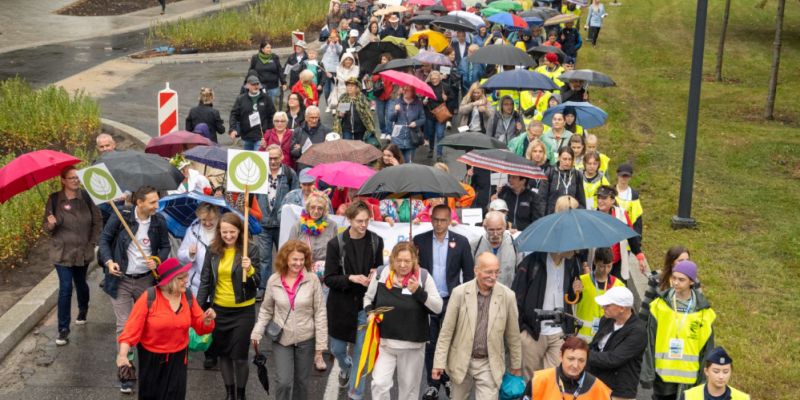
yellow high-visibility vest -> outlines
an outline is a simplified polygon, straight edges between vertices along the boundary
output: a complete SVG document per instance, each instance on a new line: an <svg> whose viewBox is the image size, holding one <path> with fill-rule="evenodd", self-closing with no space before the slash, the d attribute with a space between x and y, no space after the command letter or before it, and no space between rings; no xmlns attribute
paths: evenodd
<svg viewBox="0 0 800 400"><path fill-rule="evenodd" d="M684 392L685 400L704 400L704 391L705 385L700 385L695 387ZM732 387L728 386L731 392L731 400L750 400L750 396L747 394L736 389Z"/></svg>
<svg viewBox="0 0 800 400"><path fill-rule="evenodd" d="M599 320L604 314L602 307L595 302L595 298L605 293L605 288L599 288L595 285L591 274L582 274L580 277L584 290L581 295L581 299L576 305L575 315L583 324L577 335L590 343L592 338L597 332L599 325ZM621 280L609 275L607 279L606 286L611 282L609 287L626 286Z"/></svg>
<svg viewBox="0 0 800 400"><path fill-rule="evenodd" d="M716 314L710 307L689 313L679 313L671 308L662 298L658 296L650 305L652 316L657 322L656 334L654 347L655 371L664 382L694 385L701 367L700 353L712 333L712 325L716 318ZM681 341L682 345L680 351L676 351L672 341Z"/></svg>
<svg viewBox="0 0 800 400"><path fill-rule="evenodd" d="M603 173L598 171L599 178L595 177L596 179L592 182L587 181L584 176L583 182L586 204L586 209L597 210L597 191L601 185L611 185ZM581 170L583 167L581 164Z"/></svg>

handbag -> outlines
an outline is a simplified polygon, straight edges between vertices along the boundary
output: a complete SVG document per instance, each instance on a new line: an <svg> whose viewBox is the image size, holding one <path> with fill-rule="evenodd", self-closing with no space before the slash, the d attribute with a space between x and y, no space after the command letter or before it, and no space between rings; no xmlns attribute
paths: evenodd
<svg viewBox="0 0 800 400"><path fill-rule="evenodd" d="M423 132L417 127L418 128L409 128L409 133L411 140L412 145L416 147L423 145L425 141L425 137Z"/></svg>
<svg viewBox="0 0 800 400"><path fill-rule="evenodd" d="M278 325L278 324L274 322L274 317L267 325L265 334L274 342L278 342L281 338L283 330L283 325L284 327L292 311L291 305L289 311L286 316L282 325ZM298 286L297 291L299 292L300 288Z"/></svg>
<svg viewBox="0 0 800 400"><path fill-rule="evenodd" d="M384 94L385 88L384 84L382 79L377 79L379 80L373 82L373 89L372 87L373 95L376 97L382 96Z"/></svg>
<svg viewBox="0 0 800 400"><path fill-rule="evenodd" d="M452 118L452 114L447 107L445 103L441 103L441 104L432 109L431 112L436 119L440 123L444 123L448 121Z"/></svg>

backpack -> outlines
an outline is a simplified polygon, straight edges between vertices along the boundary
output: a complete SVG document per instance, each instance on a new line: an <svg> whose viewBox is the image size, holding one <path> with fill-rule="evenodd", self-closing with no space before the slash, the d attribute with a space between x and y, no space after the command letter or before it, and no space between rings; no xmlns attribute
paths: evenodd
<svg viewBox="0 0 800 400"><path fill-rule="evenodd" d="M153 286L149 286L146 291L147 295L147 299L148 313L151 311L153 303L156 297L155 288L157 287ZM193 295L190 289L185 292L186 296L188 305L191 310L193 303Z"/></svg>
<svg viewBox="0 0 800 400"><path fill-rule="evenodd" d="M344 232L337 234L337 239L339 248L340 258L340 264L342 267L343 273L346 274L345 265L345 254L344 247L345 245L343 237ZM370 237L371 246L373 251L375 252L374 256L374 260L382 259L382 255L377 254L377 242L376 235L368 230L367 233Z"/></svg>

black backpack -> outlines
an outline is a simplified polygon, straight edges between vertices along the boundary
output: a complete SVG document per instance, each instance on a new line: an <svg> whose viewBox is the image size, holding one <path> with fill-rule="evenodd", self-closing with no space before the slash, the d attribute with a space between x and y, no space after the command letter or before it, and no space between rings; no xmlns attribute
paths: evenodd
<svg viewBox="0 0 800 400"><path fill-rule="evenodd" d="M337 234L337 238L339 247L340 259L340 264L344 273L346 274L345 267L345 252L344 247L345 245L343 237L344 232ZM367 235L369 235L372 248L374 255L374 260L382 260L382 255L377 253L377 241L376 237L377 235L367 230Z"/></svg>
<svg viewBox="0 0 800 400"><path fill-rule="evenodd" d="M156 292L155 294L156 286L151 286L146 289L148 312L151 312L152 305L156 297ZM190 289L185 292L186 296L188 305L191 310L193 303L193 295Z"/></svg>

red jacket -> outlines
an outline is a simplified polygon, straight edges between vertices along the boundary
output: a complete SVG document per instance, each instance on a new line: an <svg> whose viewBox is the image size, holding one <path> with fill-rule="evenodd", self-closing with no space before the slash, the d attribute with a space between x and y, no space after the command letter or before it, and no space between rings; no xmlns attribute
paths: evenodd
<svg viewBox="0 0 800 400"><path fill-rule="evenodd" d="M277 144L281 147L283 155L283 164L292 169L295 169L295 162L291 156L291 151L293 132L291 129L287 129L282 142L279 140L274 128L265 131L263 139L264 143L263 145L259 147L259 151L265 151L267 147L273 144Z"/></svg>
<svg viewBox="0 0 800 400"><path fill-rule="evenodd" d="M378 81L379 79L383 81L384 89L383 93L376 98L382 101L386 101L390 100L392 95L393 89L393 83L377 74L372 76L373 83Z"/></svg>
<svg viewBox="0 0 800 400"><path fill-rule="evenodd" d="M312 97L309 97L307 92L303 87L302 82L298 80L295 84L291 89L291 93L297 93L303 100L305 108L311 105L318 106L319 101L317 88L312 81L311 86Z"/></svg>

